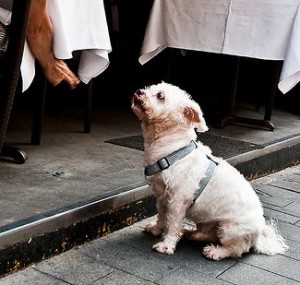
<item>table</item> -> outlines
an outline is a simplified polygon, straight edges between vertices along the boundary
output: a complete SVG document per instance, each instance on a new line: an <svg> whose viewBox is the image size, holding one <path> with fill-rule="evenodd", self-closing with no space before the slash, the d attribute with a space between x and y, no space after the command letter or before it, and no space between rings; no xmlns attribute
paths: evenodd
<svg viewBox="0 0 300 285"><path fill-rule="evenodd" d="M140 53L139 62L143 65L167 48L175 48L185 50L190 50L262 59L267 60L282 60L283 64L280 74L278 85L279 90L283 93L290 91L300 80L300 7L300 0L184 0L154 0Z"/></svg>
<svg viewBox="0 0 300 285"><path fill-rule="evenodd" d="M87 84L91 79L96 77L104 71L109 65L109 60L108 55L112 50L106 18L103 0L89 0L87 5L87 0L52 0L47 2L48 11L52 21L54 33L54 44L53 48L55 56L60 59L69 59L73 57L72 52L80 50L81 52L79 65L77 73L80 80ZM23 58L21 66L21 71L23 82L23 91L29 88L35 75L34 58L26 42L24 50Z"/></svg>

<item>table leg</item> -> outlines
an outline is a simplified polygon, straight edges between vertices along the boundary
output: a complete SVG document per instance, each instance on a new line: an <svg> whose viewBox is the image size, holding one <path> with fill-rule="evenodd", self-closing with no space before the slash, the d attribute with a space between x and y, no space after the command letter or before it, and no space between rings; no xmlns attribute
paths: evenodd
<svg viewBox="0 0 300 285"><path fill-rule="evenodd" d="M233 78L229 94L228 103L225 111L226 115L226 117L221 120L220 125L221 128L225 127L227 125L234 123L234 122L236 118L233 114L234 113L235 105L237 90L238 78L239 74L240 62L240 57L237 57L233 60L235 60L235 64L233 74Z"/></svg>
<svg viewBox="0 0 300 285"><path fill-rule="evenodd" d="M265 76L270 78L266 78L266 82L270 84L267 92L265 104L265 114L263 119L257 119L245 117L237 116L234 115L238 78L240 58L238 58L237 61L235 71L234 73L233 86L231 90L231 95L228 102L227 112L227 116L221 120L220 127L222 128L228 125L232 124L247 125L252 127L256 127L272 131L276 128L271 121L272 110L276 92L277 86L278 81L281 68L281 61L280 63L272 61L266 62L264 63L271 66L273 72L268 72Z"/></svg>
<svg viewBox="0 0 300 285"><path fill-rule="evenodd" d="M272 73L268 73L271 77L269 80L270 84L270 88L268 91L270 95L271 96L267 96L266 101L265 113L264 120L269 121L271 120L272 110L274 102L276 92L277 88L277 84L279 80L281 68L282 68L282 61L278 62L277 61L273 62L270 62L273 72Z"/></svg>
<svg viewBox="0 0 300 285"><path fill-rule="evenodd" d="M32 106L33 108L33 114L31 134L31 144L38 145L40 145L41 142L42 126L44 115L46 97L47 89L48 82L39 63L36 63L36 76L31 88L32 88L33 98Z"/></svg>

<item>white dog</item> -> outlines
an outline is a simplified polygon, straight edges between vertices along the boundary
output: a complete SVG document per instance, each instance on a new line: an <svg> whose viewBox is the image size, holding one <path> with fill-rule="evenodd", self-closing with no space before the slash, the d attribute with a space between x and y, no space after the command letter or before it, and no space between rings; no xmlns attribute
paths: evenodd
<svg viewBox="0 0 300 285"><path fill-rule="evenodd" d="M144 139L145 162L145 174L152 187L157 199L157 220L155 224L146 226L145 230L156 236L162 235L162 240L152 246L159 253L173 254L177 244L183 233L190 239L209 243L202 252L206 257L215 260L219 260L229 257L239 257L253 248L255 252L271 255L282 253L288 249L283 237L277 234L275 222L266 223L263 214L263 209L258 197L248 181L232 166L222 159L213 157L209 148L200 142L196 142L197 135L195 129L199 132L204 132L208 129L199 106L186 92L175 86L163 82L137 91L133 96L131 108L141 122ZM197 225L195 230L183 230L183 222L186 217Z"/></svg>

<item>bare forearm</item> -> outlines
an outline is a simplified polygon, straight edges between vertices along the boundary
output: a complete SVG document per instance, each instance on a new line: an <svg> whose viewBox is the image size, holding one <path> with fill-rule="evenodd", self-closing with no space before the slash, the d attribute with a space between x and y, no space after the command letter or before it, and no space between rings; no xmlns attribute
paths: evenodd
<svg viewBox="0 0 300 285"><path fill-rule="evenodd" d="M27 40L29 45L32 52L39 62L43 69L44 73L46 77L53 85L58 85L61 81L65 81L69 84L71 88L75 88L80 82L76 75L71 71L63 60L55 58L53 50L53 27L47 9L46 0L32 0L29 15L27 30Z"/></svg>
<svg viewBox="0 0 300 285"><path fill-rule="evenodd" d="M27 37L28 43L34 55L38 60L42 66L45 66L50 56L50 58L54 57L52 49L53 41L53 30L51 21L48 14L46 4L46 0L32 0L30 9L27 30Z"/></svg>

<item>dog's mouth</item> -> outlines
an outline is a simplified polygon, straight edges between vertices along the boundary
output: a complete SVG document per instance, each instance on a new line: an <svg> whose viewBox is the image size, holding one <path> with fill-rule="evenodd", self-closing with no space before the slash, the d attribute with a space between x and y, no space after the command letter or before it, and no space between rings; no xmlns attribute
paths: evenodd
<svg viewBox="0 0 300 285"><path fill-rule="evenodd" d="M144 106L143 101L141 97L141 95L140 95L136 93L135 93L132 98L132 106L137 107L143 110L144 110Z"/></svg>
<svg viewBox="0 0 300 285"><path fill-rule="evenodd" d="M134 93L132 100L133 100L133 104L137 106L140 106L141 104L141 99L139 95L135 94Z"/></svg>

